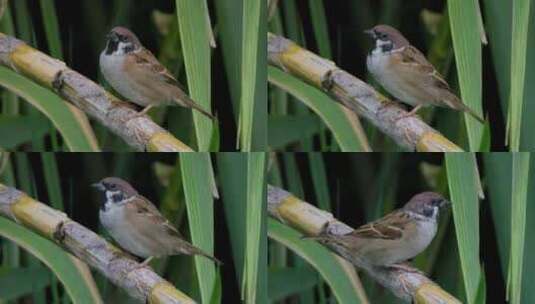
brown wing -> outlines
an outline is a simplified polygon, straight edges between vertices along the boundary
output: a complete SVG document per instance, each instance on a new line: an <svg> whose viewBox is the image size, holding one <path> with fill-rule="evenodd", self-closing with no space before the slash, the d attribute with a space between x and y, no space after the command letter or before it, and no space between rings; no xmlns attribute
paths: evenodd
<svg viewBox="0 0 535 304"><path fill-rule="evenodd" d="M127 212L130 212L131 215L137 217L137 223L144 225L149 225L158 230L161 230L161 232L182 238L179 232L159 211L150 201L141 195L137 195L135 199L131 203L126 204Z"/></svg>
<svg viewBox="0 0 535 304"><path fill-rule="evenodd" d="M167 83L172 85L177 86L183 90L185 89L181 85L176 79L156 58L151 52L146 49L142 48L140 51L133 53L128 58L134 62L126 64L131 68L135 68L140 69L143 75L149 75Z"/></svg>
<svg viewBox="0 0 535 304"><path fill-rule="evenodd" d="M410 217L405 213L399 210L397 210L375 221L362 226L358 228L351 232L351 235L361 238L397 239L400 239L402 236L404 227L410 223Z"/></svg>
<svg viewBox="0 0 535 304"><path fill-rule="evenodd" d="M448 84L444 79L426 58L419 50L412 46L407 46L399 53L401 60L401 65L406 67L414 71L417 71L427 76L429 82L436 86L446 90L451 90Z"/></svg>

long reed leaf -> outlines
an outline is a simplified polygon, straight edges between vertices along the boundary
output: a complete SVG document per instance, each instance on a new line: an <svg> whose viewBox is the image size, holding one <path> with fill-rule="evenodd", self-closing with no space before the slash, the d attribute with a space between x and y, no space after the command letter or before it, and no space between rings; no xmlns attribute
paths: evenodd
<svg viewBox="0 0 535 304"><path fill-rule="evenodd" d="M266 29L266 5L265 1L257 0L247 0L243 2L242 33L242 49L241 54L242 58L241 69L241 88L239 128L240 147L242 151L253 151L252 141L254 128L253 125L254 119L266 118L267 106L265 102L267 96L265 82L265 77L267 62L265 35ZM255 118L255 115L259 115L262 113L261 117ZM257 81L260 79L264 80L261 82Z"/></svg>
<svg viewBox="0 0 535 304"><path fill-rule="evenodd" d="M482 58L481 41L479 17L479 9L476 0L452 0L447 2L453 43L462 101L473 110L480 115L482 114ZM469 115L465 113L465 122L471 151L479 151L482 142L484 126Z"/></svg>
<svg viewBox="0 0 535 304"><path fill-rule="evenodd" d="M480 284L480 280L484 280L481 271L481 266L479 260L479 209L478 194L480 190L479 181L479 177L475 155L471 153L447 153L445 159L450 197L452 204L455 227L463 277L466 295L467 303L471 304L476 302L476 298Z"/></svg>
<svg viewBox="0 0 535 304"><path fill-rule="evenodd" d="M246 253L245 258L242 292L246 303L265 303L267 300L267 255L266 221L267 215L265 198L265 172L266 154L263 152L254 152L247 155L247 189L246 234L245 249Z"/></svg>
<svg viewBox="0 0 535 304"><path fill-rule="evenodd" d="M342 151L369 151L369 147L365 135L360 133L354 126L354 124L346 114L340 105L335 104L330 98L320 91L301 81L292 76L285 73L274 67L268 67L268 73L269 81L278 87L291 94L310 108L318 115L319 115L333 133Z"/></svg>
<svg viewBox="0 0 535 304"><path fill-rule="evenodd" d="M188 78L189 96L205 109L210 112L211 106L211 54L209 33L211 32L210 26L206 21L206 14L208 14L208 8L205 1L189 0L176 0L176 7L179 24L180 34L186 71ZM213 139L214 127L216 128L209 119L197 111L192 111L198 147L198 151L209 151Z"/></svg>
<svg viewBox="0 0 535 304"><path fill-rule="evenodd" d="M73 151L80 151L95 152L99 150L94 134L87 121L80 117L76 116L76 112L61 99L49 91L28 80L22 76L4 67L0 67L0 85L22 97L50 119L63 137L68 148Z"/></svg>
<svg viewBox="0 0 535 304"><path fill-rule="evenodd" d="M73 303L85 303L89 304L96 303L103 303L101 299L95 284L86 265L82 263L77 259L68 254L49 241L38 235L4 218L0 218L0 235L12 241L32 254L50 268L63 284Z"/></svg>
<svg viewBox="0 0 535 304"><path fill-rule="evenodd" d="M527 194L528 190L530 162L530 153L523 152L513 154L512 183L512 192L511 203L512 207L511 216L511 251L509 256L508 293L509 298L513 304L521 304L522 282L523 266L526 230Z"/></svg>
<svg viewBox="0 0 535 304"><path fill-rule="evenodd" d="M207 153L183 153L179 158L187 210L188 221L192 244L211 254L214 248L214 216L212 191L206 191L212 187L210 183L210 155ZM202 302L208 303L213 296L216 284L216 271L213 262L203 257L195 256L195 265L201 293Z"/></svg>
<svg viewBox="0 0 535 304"><path fill-rule="evenodd" d="M507 125L508 128L510 151L519 151L520 147L522 116L524 100L524 91L526 71L526 58L528 51L528 38L530 11L530 0L512 1L513 5L511 59L511 79L509 107Z"/></svg>
<svg viewBox="0 0 535 304"><path fill-rule="evenodd" d="M40 4L42 17L48 45L50 51L50 55L55 58L63 60L63 54L60 35L59 26L57 17L55 5L53 0L43 0L38 4Z"/></svg>
<svg viewBox="0 0 535 304"><path fill-rule="evenodd" d="M300 235L294 230L272 219L268 219L268 236L272 239L282 244L296 254L303 258L317 270L327 283L331 289L336 300L340 303L364 303L365 294L363 290L357 288L353 278L349 276L340 260L336 256L320 245L314 242L300 240Z"/></svg>

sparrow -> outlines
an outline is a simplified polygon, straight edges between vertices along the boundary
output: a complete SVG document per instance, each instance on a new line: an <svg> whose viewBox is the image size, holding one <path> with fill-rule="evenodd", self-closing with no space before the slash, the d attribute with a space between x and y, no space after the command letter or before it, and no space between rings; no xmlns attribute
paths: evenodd
<svg viewBox="0 0 535 304"><path fill-rule="evenodd" d="M116 177L107 177L92 185L104 194L100 205L99 220L115 241L124 249L138 257L145 259L141 265L145 266L154 257L160 257L180 254L193 255L200 255L210 259L221 265L220 261L184 240L181 235L150 201L138 193L128 182Z"/></svg>
<svg viewBox="0 0 535 304"><path fill-rule="evenodd" d="M375 40L375 48L367 55L367 69L380 84L392 95L401 101L414 107L406 116L414 115L422 106L440 106L466 112L483 124L485 120L460 100L451 89L448 84L435 68L431 65L420 51L410 44L408 40L396 29L387 25L378 25L364 32Z"/></svg>
<svg viewBox="0 0 535 304"><path fill-rule="evenodd" d="M351 256L355 256L368 265L388 267L411 259L426 249L437 233L439 209L450 202L435 192L423 192L414 196L402 207L373 222L363 225L347 234L341 235L335 235L322 233L318 236L306 237L306 239L316 240L321 243L335 245L341 248Z"/></svg>
<svg viewBox="0 0 535 304"><path fill-rule="evenodd" d="M144 114L154 106L167 105L178 105L189 108L193 108L211 119L216 118L184 93L184 89L168 70L162 65L150 51L144 48L134 33L123 27L114 27L108 35L105 49L101 52L99 63L101 72L109 84L119 93L132 102L145 108L138 115Z"/></svg>

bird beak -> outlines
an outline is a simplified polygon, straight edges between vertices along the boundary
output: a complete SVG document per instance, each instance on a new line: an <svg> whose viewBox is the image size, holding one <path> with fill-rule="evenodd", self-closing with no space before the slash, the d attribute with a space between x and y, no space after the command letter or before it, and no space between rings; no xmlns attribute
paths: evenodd
<svg viewBox="0 0 535 304"><path fill-rule="evenodd" d="M102 185L103 184L99 182L100 183L98 183L91 184L91 187L98 189L96 190L104 191L105 189L106 188Z"/></svg>
<svg viewBox="0 0 535 304"><path fill-rule="evenodd" d="M369 30L365 30L364 33L373 38L375 38L375 36L376 36L374 31L371 29L367 29Z"/></svg>

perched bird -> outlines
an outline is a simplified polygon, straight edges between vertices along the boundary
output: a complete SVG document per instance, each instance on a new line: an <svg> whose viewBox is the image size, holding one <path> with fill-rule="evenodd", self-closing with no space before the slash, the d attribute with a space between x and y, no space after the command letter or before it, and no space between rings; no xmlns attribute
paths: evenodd
<svg viewBox="0 0 535 304"><path fill-rule="evenodd" d="M180 234L149 200L139 194L128 182L116 177L107 177L92 185L104 194L101 202L99 216L100 221L117 243L124 249L146 260L141 264L145 265L154 257L158 257L181 254L192 255L200 255L210 259L221 265L220 261L184 240Z"/></svg>
<svg viewBox="0 0 535 304"><path fill-rule="evenodd" d="M438 72L427 60L423 54L413 46L409 42L398 30L386 25L378 25L364 32L375 40L375 48L367 55L367 68L373 76L388 92L401 101L415 107L407 116L414 115L422 106L437 106L449 108L466 112L483 124L485 120L460 100L452 91L448 84Z"/></svg>
<svg viewBox="0 0 535 304"><path fill-rule="evenodd" d="M179 83L163 65L159 63L153 54L142 46L138 38L129 30L123 27L114 27L107 36L107 41L106 46L100 56L100 69L105 78L116 91L132 102L145 108L140 113L140 115L145 113L151 108L155 106L166 105L180 105L184 107L195 109L210 118L215 120L215 117L199 105L184 93L183 89Z"/></svg>
<svg viewBox="0 0 535 304"><path fill-rule="evenodd" d="M368 265L375 266L389 266L406 261L414 257L424 250L433 239L437 231L439 208L450 202L435 192L424 192L413 196L403 208L396 210L377 220L362 226L345 235L323 235L305 238L316 240L322 243L336 245L343 248L350 256L355 256Z"/></svg>

